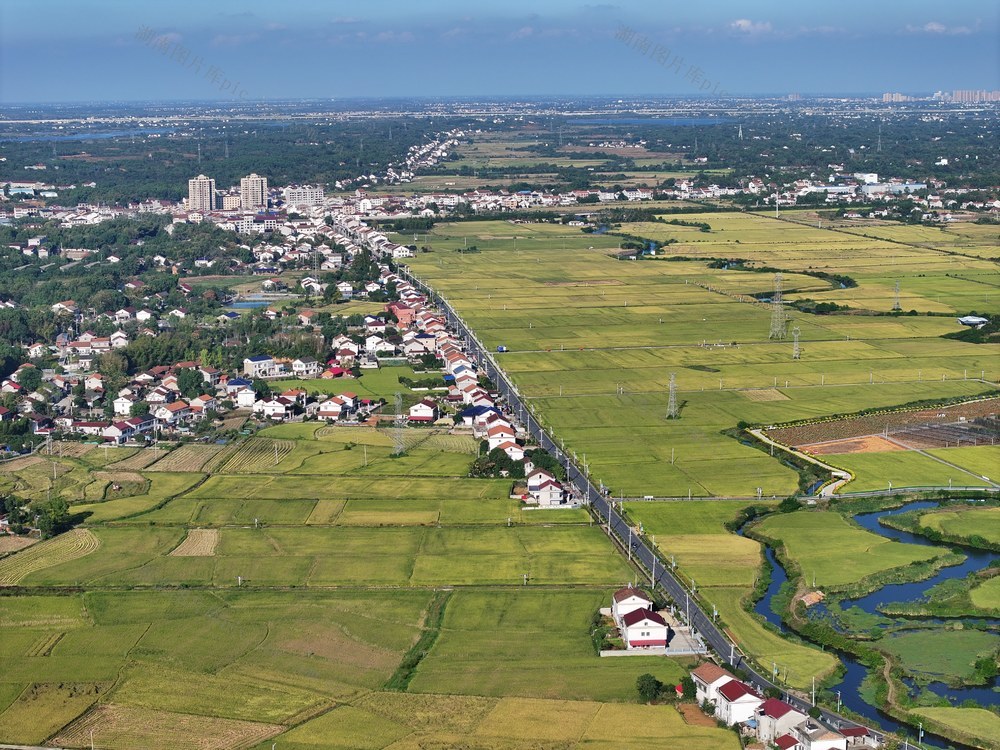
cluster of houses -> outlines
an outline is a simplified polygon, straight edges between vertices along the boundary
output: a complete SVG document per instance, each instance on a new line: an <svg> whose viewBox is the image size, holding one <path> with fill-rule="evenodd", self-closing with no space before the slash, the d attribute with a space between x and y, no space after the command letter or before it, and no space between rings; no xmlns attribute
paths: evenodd
<svg viewBox="0 0 1000 750"><path fill-rule="evenodd" d="M766 698L723 668L711 662L705 662L690 673L695 686L696 700L702 705L711 705L714 709L714 716L727 725L737 727L742 733L756 738L767 747L775 746L782 750L846 750L850 748L879 747L877 740L866 727L832 729L777 698Z"/></svg>

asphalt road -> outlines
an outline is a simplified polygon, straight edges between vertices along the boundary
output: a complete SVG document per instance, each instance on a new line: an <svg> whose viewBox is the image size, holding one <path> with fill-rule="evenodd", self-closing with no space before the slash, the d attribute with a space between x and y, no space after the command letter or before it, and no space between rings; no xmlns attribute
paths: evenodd
<svg viewBox="0 0 1000 750"><path fill-rule="evenodd" d="M644 540L630 533L629 526L599 490L541 427L503 371L499 368L493 358L448 302L401 267L399 273L425 291L432 302L444 313L451 328L465 341L469 357L478 363L483 373L492 380L508 412L519 417L537 444L561 461L566 468L567 480L580 498L585 500L612 537L616 538L623 550L631 543L632 558L643 566L655 582L675 603L680 613L705 642L724 660L748 674L748 683L761 693L769 688L779 691L785 701L803 713L807 713L812 704L773 682L745 660L738 646L724 635L689 592ZM821 708L821 717L830 727L841 728L864 726L832 712ZM870 730L877 738L882 739L882 733Z"/></svg>

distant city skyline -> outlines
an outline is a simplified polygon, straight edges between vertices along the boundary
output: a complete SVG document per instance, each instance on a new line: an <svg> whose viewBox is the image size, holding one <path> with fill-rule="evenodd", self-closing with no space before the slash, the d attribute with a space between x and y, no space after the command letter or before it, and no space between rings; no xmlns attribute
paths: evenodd
<svg viewBox="0 0 1000 750"><path fill-rule="evenodd" d="M572 0L510 0L502 5L477 7L454 0L432 0L419 4L397 0L366 4L302 0L288 6L247 0L232 11L184 0L166 6L117 0L51 0L46 3L6 3L0 6L0 103L43 102L189 100L255 100L303 98L628 95L881 94L1000 88L1000 12L996 4L965 0L945 4L923 0L900 4L846 0L835 7L765 0L751 4L722 0L709 5L659 5L630 0L607 3Z"/></svg>

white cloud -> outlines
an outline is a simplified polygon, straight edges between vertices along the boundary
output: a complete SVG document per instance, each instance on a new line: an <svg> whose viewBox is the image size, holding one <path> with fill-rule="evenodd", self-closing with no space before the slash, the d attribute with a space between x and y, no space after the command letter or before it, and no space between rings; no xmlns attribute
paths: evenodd
<svg viewBox="0 0 1000 750"><path fill-rule="evenodd" d="M519 29L511 33L509 37L510 39L515 40L525 39L532 36L535 32L534 28L530 26L524 26Z"/></svg>
<svg viewBox="0 0 1000 750"><path fill-rule="evenodd" d="M921 26L907 25L905 28L906 33L915 34L954 35L967 35L973 33L973 29L966 26L954 26L950 27L937 21L930 21Z"/></svg>
<svg viewBox="0 0 1000 750"><path fill-rule="evenodd" d="M735 20L729 24L729 29L735 32L747 35L760 35L772 33L773 29L771 22L763 21L756 22L746 18Z"/></svg>

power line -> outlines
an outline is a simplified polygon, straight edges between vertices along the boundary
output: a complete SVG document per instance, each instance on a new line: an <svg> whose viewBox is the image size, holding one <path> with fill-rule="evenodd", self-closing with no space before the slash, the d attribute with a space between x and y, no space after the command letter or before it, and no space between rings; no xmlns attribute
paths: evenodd
<svg viewBox="0 0 1000 750"><path fill-rule="evenodd" d="M793 351L792 358L796 360L801 359L801 350L799 340L800 334L800 330L797 326L793 328Z"/></svg>

